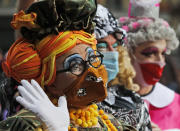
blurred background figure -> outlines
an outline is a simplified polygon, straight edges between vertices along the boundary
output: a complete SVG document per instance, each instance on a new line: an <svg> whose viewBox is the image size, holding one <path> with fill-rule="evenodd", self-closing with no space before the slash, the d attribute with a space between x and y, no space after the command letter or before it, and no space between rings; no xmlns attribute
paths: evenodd
<svg viewBox="0 0 180 131"><path fill-rule="evenodd" d="M130 61L130 57L126 48L124 44L124 39L126 35L126 31L119 27L118 21L108 9L99 4L98 5L96 15L94 21L96 24L94 33L96 37L97 41L97 50L101 52L104 56L103 59L103 63L108 73L108 96L103 102L99 103L99 107L107 113L111 113L117 119L121 122L134 127L139 131L151 131L151 126L149 114L146 108L145 104L139 95L134 92L139 90L139 86L133 83L133 79L135 76L135 71Z"/></svg>
<svg viewBox="0 0 180 131"><path fill-rule="evenodd" d="M2 72L2 68L1 63L3 59L3 52L1 48L0 49L0 76ZM1 103L0 105L0 113L1 115L2 108L1 107ZM1 117L0 120L2 119Z"/></svg>
<svg viewBox="0 0 180 131"><path fill-rule="evenodd" d="M3 59L3 50L0 48L0 65L1 63ZM2 70L1 64L0 67L0 72L1 74Z"/></svg>
<svg viewBox="0 0 180 131"><path fill-rule="evenodd" d="M173 50L177 49L179 44L179 40L177 39L175 31L171 27L164 19L159 18L159 9L160 3L159 5L160 0L151 0L147 1L145 0L137 1L131 0L129 8L128 17L122 17L119 19L121 27L126 30L128 35L127 38L126 43L129 50L130 56L131 54L132 63L136 71L136 76L134 82L140 85L140 89L138 92L142 97L142 98L146 100L149 106L149 111L152 121L159 126L162 130L168 129L172 129L176 128L180 129L180 121L178 121L178 117L180 113L180 95L171 90L159 82L164 68L166 63L165 60L165 56L170 54Z"/></svg>
<svg viewBox="0 0 180 131"><path fill-rule="evenodd" d="M3 59L3 51L0 47L0 63Z"/></svg>

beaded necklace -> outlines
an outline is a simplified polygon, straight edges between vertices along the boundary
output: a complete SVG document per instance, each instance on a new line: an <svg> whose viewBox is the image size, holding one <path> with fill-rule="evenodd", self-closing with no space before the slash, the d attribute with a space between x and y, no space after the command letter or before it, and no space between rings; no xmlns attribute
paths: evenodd
<svg viewBox="0 0 180 131"><path fill-rule="evenodd" d="M77 126L85 128L89 128L94 126L98 124L98 117L101 118L102 122L105 124L108 129L108 131L118 131L114 125L112 124L107 115L106 116L103 110L98 110L98 106L96 104L92 104L94 105L91 105L84 109L70 109L70 115L71 123ZM76 128L72 128L69 126L68 130L71 131L78 131L78 129Z"/></svg>

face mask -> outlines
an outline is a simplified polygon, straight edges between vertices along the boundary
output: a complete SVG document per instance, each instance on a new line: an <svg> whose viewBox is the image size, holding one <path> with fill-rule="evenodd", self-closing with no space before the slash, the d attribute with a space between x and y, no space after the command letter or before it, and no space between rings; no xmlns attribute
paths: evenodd
<svg viewBox="0 0 180 131"><path fill-rule="evenodd" d="M83 108L93 103L100 102L104 100L106 98L107 94L106 86L107 84L107 73L104 66L103 65L98 68L89 67L81 76L64 91L65 96L66 94L67 99L68 107L81 108Z"/></svg>
<svg viewBox="0 0 180 131"><path fill-rule="evenodd" d="M108 73L108 82L109 82L114 79L119 71L119 67L118 58L119 53L116 51L112 51L114 52L103 52L102 54L104 55L103 59L103 63L105 66L106 70Z"/></svg>
<svg viewBox="0 0 180 131"><path fill-rule="evenodd" d="M151 85L155 85L157 81L158 82L159 81L162 75L163 70L165 65L165 63L159 62L136 62L139 60L135 60L137 61L133 63L135 64L133 64L136 71L136 77L135 79L137 83L143 87L149 86Z"/></svg>
<svg viewBox="0 0 180 131"><path fill-rule="evenodd" d="M140 63L140 67L142 72L143 77L146 83L150 85L155 85L155 83L157 83L160 79L162 75L165 64L166 63L159 62L155 62L157 63Z"/></svg>

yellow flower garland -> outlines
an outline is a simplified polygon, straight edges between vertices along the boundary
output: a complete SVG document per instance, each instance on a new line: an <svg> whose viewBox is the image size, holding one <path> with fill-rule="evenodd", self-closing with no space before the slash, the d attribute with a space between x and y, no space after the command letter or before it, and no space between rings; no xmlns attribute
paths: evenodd
<svg viewBox="0 0 180 131"><path fill-rule="evenodd" d="M111 122L108 118L107 114L106 116L103 110L99 110L99 115L103 122L108 128L108 131L118 131L116 128Z"/></svg>
<svg viewBox="0 0 180 131"><path fill-rule="evenodd" d="M70 118L73 123L74 124L85 128L87 127L91 127L95 125L97 125L98 121L97 116L98 116L97 105L93 104L94 105L91 105L84 109L70 109Z"/></svg>
<svg viewBox="0 0 180 131"><path fill-rule="evenodd" d="M98 112L98 106L96 104L92 104L94 105L91 105L84 109L70 109L70 117L72 124L85 128L92 127L98 124L98 118L96 117L100 117L105 125L108 127L108 131L119 131L116 128L111 122L108 118L107 114L106 116L103 110L99 110ZM68 130L71 131L78 131L77 128L72 128L69 126Z"/></svg>
<svg viewBox="0 0 180 131"><path fill-rule="evenodd" d="M98 117L100 117L104 124L107 126L108 130L109 131L119 131L116 128L111 122L108 117L101 108L101 110L98 110L98 106L95 104L93 104L84 109L70 109L69 113L70 115L71 123L77 126L79 126L85 128L92 127L98 124ZM78 131L78 129L76 128L71 128L69 125L68 130L69 131ZM51 99L53 103L53 104L57 105L58 100L56 99Z"/></svg>

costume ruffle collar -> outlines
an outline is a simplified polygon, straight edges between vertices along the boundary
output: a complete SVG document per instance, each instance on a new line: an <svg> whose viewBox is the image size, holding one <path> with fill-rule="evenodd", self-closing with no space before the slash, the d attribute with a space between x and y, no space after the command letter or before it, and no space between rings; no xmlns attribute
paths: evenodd
<svg viewBox="0 0 180 131"><path fill-rule="evenodd" d="M158 82L157 82L155 86L153 91L149 94L145 96L142 97L143 99L148 101L149 103L158 108L162 108L167 106L173 102L175 96L175 92L165 86Z"/></svg>

